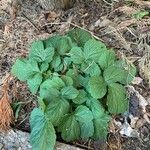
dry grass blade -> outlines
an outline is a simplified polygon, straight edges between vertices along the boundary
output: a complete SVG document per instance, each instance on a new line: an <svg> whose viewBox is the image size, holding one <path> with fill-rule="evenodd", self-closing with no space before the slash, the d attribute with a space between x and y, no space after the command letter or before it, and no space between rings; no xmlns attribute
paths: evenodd
<svg viewBox="0 0 150 150"><path fill-rule="evenodd" d="M13 121L13 111L10 105L8 93L8 82L10 78L10 76L4 81L2 89L3 94L1 99L0 100L0 131L7 131L10 127L10 125Z"/></svg>

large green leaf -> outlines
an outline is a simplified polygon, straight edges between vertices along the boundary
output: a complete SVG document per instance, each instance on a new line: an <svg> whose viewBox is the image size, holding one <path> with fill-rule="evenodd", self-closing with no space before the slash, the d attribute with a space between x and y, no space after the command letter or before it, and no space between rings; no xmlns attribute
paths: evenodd
<svg viewBox="0 0 150 150"><path fill-rule="evenodd" d="M37 108L33 110L31 114L30 121L31 131L30 140L32 147L33 150L53 150L56 140L55 130L51 122L49 122L42 111L38 108Z"/></svg>
<svg viewBox="0 0 150 150"><path fill-rule="evenodd" d="M89 89L89 92L93 98L97 98L95 99L101 98L105 95L107 91L106 84L102 76L92 76L89 80L88 87L89 85L88 91Z"/></svg>
<svg viewBox="0 0 150 150"><path fill-rule="evenodd" d="M39 88L41 83L42 83L42 76L40 73L36 74L30 79L29 78L27 82L31 92L34 94L36 94L36 92L37 92Z"/></svg>
<svg viewBox="0 0 150 150"><path fill-rule="evenodd" d="M68 36L70 36L73 42L77 43L77 45L83 47L86 42L90 39L92 38L91 34L88 32L82 29L76 28L68 32Z"/></svg>
<svg viewBox="0 0 150 150"><path fill-rule="evenodd" d="M112 66L108 67L106 70L105 69L103 74L105 81L108 83L106 84L110 84L116 82L120 82L124 80L125 73L123 69L115 67L116 66Z"/></svg>
<svg viewBox="0 0 150 150"><path fill-rule="evenodd" d="M103 70L107 68L113 64L114 64L115 58L116 60L115 52L111 50L107 50L105 51L104 51L100 57L98 62L100 66Z"/></svg>
<svg viewBox="0 0 150 150"><path fill-rule="evenodd" d="M63 119L61 127L61 133L62 131L61 135L63 140L68 141L66 142L73 141L79 139L80 135L80 126L74 115L66 115Z"/></svg>
<svg viewBox="0 0 150 150"><path fill-rule="evenodd" d="M88 121L92 121L93 119L93 115L91 111L90 112L89 108L83 105L81 105L77 107L75 111L75 114L76 120L82 123L86 123Z"/></svg>
<svg viewBox="0 0 150 150"><path fill-rule="evenodd" d="M79 93L79 91L72 86L66 86L68 87L64 87L61 91L61 95L62 93L63 98L68 99L73 99L77 97Z"/></svg>
<svg viewBox="0 0 150 150"><path fill-rule="evenodd" d="M87 93L83 90L79 90L79 93L78 95L75 99L71 100L76 104L80 104L84 103L87 99Z"/></svg>
<svg viewBox="0 0 150 150"><path fill-rule="evenodd" d="M123 80L119 81L123 84L130 84L133 80L136 74L136 67L131 63L127 60L120 60L115 62L115 66L125 71L124 72Z"/></svg>
<svg viewBox="0 0 150 150"><path fill-rule="evenodd" d="M102 54L105 50L107 50L105 45L99 41L96 41L95 39L91 39L89 40L85 43L84 50L83 49L85 59L89 61L89 60L92 61L98 62L99 59Z"/></svg>
<svg viewBox="0 0 150 150"><path fill-rule="evenodd" d="M47 62L51 62L54 55L54 49L55 48L51 47L44 48L43 41L35 41L37 42L33 42L31 46L31 51L29 53L29 58L37 61L38 62L45 62L43 61Z"/></svg>
<svg viewBox="0 0 150 150"><path fill-rule="evenodd" d="M89 76L96 76L94 75L98 76L102 73L101 72L100 68L95 62L87 63L84 62L83 64L82 62L81 69L84 73L91 75Z"/></svg>
<svg viewBox="0 0 150 150"><path fill-rule="evenodd" d="M38 67L37 63L32 61L33 62L29 62L27 59L23 59L23 58L21 59L17 59L14 65L13 66L11 71L13 75L17 77L19 80L24 81L25 81L30 78L38 72L40 72L39 68Z"/></svg>
<svg viewBox="0 0 150 150"><path fill-rule="evenodd" d="M107 102L108 110L110 113L117 114L125 112L128 108L128 101L126 95L126 91L124 87L120 84L116 83L113 83L109 85L108 88Z"/></svg>
<svg viewBox="0 0 150 150"><path fill-rule="evenodd" d="M70 107L68 102L67 100L58 98L59 99L55 99L51 101L50 102L46 108L45 110L47 117L52 123L54 126L57 126L60 120L63 116L64 114L68 113L69 109L69 107Z"/></svg>
<svg viewBox="0 0 150 150"><path fill-rule="evenodd" d="M81 64L84 60L85 59L83 53L82 49L79 47L73 47L70 52L72 61L73 61L73 63L77 64Z"/></svg>

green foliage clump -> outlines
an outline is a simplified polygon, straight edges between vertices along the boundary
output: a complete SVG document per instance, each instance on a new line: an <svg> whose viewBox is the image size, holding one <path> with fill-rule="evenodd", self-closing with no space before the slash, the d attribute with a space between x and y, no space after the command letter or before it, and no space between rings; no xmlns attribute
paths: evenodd
<svg viewBox="0 0 150 150"><path fill-rule="evenodd" d="M77 28L70 31L64 36L57 35L45 40L33 42L28 57L17 59L12 68L12 74L22 81L27 81L30 91L34 94L38 94L40 98L38 99L39 108L36 108L32 111L30 121L31 131L31 135L30 139L33 149L52 150L55 144L56 138L56 131L61 133L62 139L68 142L80 139L86 139L90 138L95 139L106 138L107 136L108 124L111 118L109 114L119 114L125 112L128 108L128 101L124 85L129 84L134 78L136 71L135 67L124 60L118 60L113 50L108 49L105 44L95 39L86 31Z"/></svg>

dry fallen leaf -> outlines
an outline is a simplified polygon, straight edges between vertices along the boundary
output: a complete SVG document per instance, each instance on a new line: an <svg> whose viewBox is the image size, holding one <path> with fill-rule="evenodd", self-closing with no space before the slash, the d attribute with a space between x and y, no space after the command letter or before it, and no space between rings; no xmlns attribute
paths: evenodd
<svg viewBox="0 0 150 150"><path fill-rule="evenodd" d="M3 131L7 131L10 127L10 125L13 121L13 111L10 104L8 93L8 82L10 78L10 76L8 76L4 82L3 85L2 90L3 94L1 99L0 100L0 130Z"/></svg>

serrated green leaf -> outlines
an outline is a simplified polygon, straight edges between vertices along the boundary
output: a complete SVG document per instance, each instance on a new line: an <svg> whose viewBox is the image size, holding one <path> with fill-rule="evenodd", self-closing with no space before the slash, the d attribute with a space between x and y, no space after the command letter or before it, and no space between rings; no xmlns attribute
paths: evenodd
<svg viewBox="0 0 150 150"><path fill-rule="evenodd" d="M67 100L58 98L59 99L55 99L51 101L50 102L46 108L45 112L47 116L47 118L51 121L54 126L57 126L58 125L60 120L64 115L64 114L68 113L69 109L69 107L70 107L68 102Z"/></svg>
<svg viewBox="0 0 150 150"><path fill-rule="evenodd" d="M110 113L117 114L125 112L128 108L128 101L126 95L126 91L124 87L120 84L116 83L113 83L109 85L108 88L107 102L108 110Z"/></svg>
<svg viewBox="0 0 150 150"><path fill-rule="evenodd" d="M114 83L117 82L122 82L124 79L125 73L123 69L115 67L116 66L111 66L109 67L105 70L104 71L103 75L105 80L107 83L108 84Z"/></svg>
<svg viewBox="0 0 150 150"><path fill-rule="evenodd" d="M116 60L115 52L111 50L107 50L105 51L104 51L100 57L98 62L100 66L103 70L114 64L115 58Z"/></svg>
<svg viewBox="0 0 150 150"><path fill-rule="evenodd" d="M84 103L87 99L87 93L83 90L79 90L79 93L78 95L75 99L71 100L76 104L80 104Z"/></svg>
<svg viewBox="0 0 150 150"><path fill-rule="evenodd" d="M37 63L33 62L30 63L27 59L23 59L23 58L21 59L17 59L15 63L12 68L11 73L19 79L19 80L24 81L25 81L35 75L35 73L40 72L39 67L38 69Z"/></svg>
<svg viewBox="0 0 150 150"><path fill-rule="evenodd" d="M66 73L67 76L71 77L73 81L73 85L74 87L78 87L79 85L78 73L77 70L73 69L69 69Z"/></svg>
<svg viewBox="0 0 150 150"><path fill-rule="evenodd" d="M45 48L50 47L54 47L56 50L58 43L58 42L61 38L61 36L59 35L55 35L43 41L44 47Z"/></svg>
<svg viewBox="0 0 150 150"><path fill-rule="evenodd" d="M136 19L142 19L144 17L149 15L149 11L137 11L137 12L133 14L133 17Z"/></svg>
<svg viewBox="0 0 150 150"><path fill-rule="evenodd" d="M124 72L123 80L120 81L120 83L125 84L130 84L133 80L136 74L136 67L131 63L127 61L129 60L120 60L115 62L115 66L125 71Z"/></svg>
<svg viewBox="0 0 150 150"><path fill-rule="evenodd" d="M31 114L30 121L31 131L30 140L32 147L33 150L40 150L38 149L47 150L53 150L56 140L56 136L54 127L53 126L45 117L44 113L38 108L37 108L33 110Z"/></svg>
<svg viewBox="0 0 150 150"><path fill-rule="evenodd" d="M82 123L86 123L88 121L92 121L93 119L93 115L91 111L90 112L89 108L83 105L81 105L77 107L75 111L75 114L76 120Z"/></svg>
<svg viewBox="0 0 150 150"><path fill-rule="evenodd" d="M58 42L57 50L60 55L64 55L70 51L72 47L72 43L71 38L66 36L62 36L60 40Z"/></svg>
<svg viewBox="0 0 150 150"><path fill-rule="evenodd" d="M61 78L57 77L53 77L52 79L48 79L41 84L40 89L40 97L44 99L49 100L53 99L54 97L58 97L60 94L59 90L61 90L64 86L65 88L65 83L63 82Z"/></svg>
<svg viewBox="0 0 150 150"><path fill-rule="evenodd" d="M79 139L80 135L80 126L74 115L68 115L64 117L61 129L62 133L61 132L62 139L68 142L73 141L77 139Z"/></svg>
<svg viewBox="0 0 150 150"><path fill-rule="evenodd" d="M67 69L71 63L71 57L65 57L63 60L64 65Z"/></svg>
<svg viewBox="0 0 150 150"><path fill-rule="evenodd" d="M73 85L73 81L71 77L63 75L61 78L64 82L66 86L72 86Z"/></svg>
<svg viewBox="0 0 150 150"><path fill-rule="evenodd" d="M44 48L43 42L41 41L35 41L37 42L33 42L31 46L31 51L29 53L29 58L37 61L38 62L51 62L54 55L54 49L55 48L51 47Z"/></svg>
<svg viewBox="0 0 150 150"><path fill-rule="evenodd" d="M90 75L91 76L99 76L101 73L100 67L94 62L89 63L91 64L87 63L82 63L81 68L81 70L85 73Z"/></svg>
<svg viewBox="0 0 150 150"><path fill-rule="evenodd" d="M72 86L66 86L68 87L64 87L61 91L61 95L62 93L63 98L68 99L73 99L77 97L79 93L79 91Z"/></svg>
<svg viewBox="0 0 150 150"><path fill-rule="evenodd" d="M96 39L91 39L87 41L84 46L84 51L83 49L85 59L89 61L89 59L92 63L92 61L97 62L99 61L99 59L103 52L107 50L105 45L101 42L99 41L94 40Z"/></svg>
<svg viewBox="0 0 150 150"><path fill-rule="evenodd" d="M40 66L40 70L42 73L46 71L47 71L47 70L49 67L49 63L45 62L43 62Z"/></svg>
<svg viewBox="0 0 150 150"><path fill-rule="evenodd" d="M89 80L88 84L89 88L88 87L89 92L93 98L97 98L95 99L101 98L105 95L107 91L106 84L102 76L92 76Z"/></svg>
<svg viewBox="0 0 150 150"><path fill-rule="evenodd" d="M107 137L108 131L108 127L110 119L110 118L111 117L106 114L105 114L100 118L98 118L93 120L94 128L94 133L93 138L96 140L102 139L106 139Z"/></svg>
<svg viewBox="0 0 150 150"><path fill-rule="evenodd" d="M52 68L56 71L60 65L61 64L61 60L60 56L54 56L54 57L51 63Z"/></svg>
<svg viewBox="0 0 150 150"><path fill-rule="evenodd" d="M88 138L93 136L94 132L94 128L93 121L88 121L88 119L86 123L80 123L80 127L81 131L80 137L83 139L88 139Z"/></svg>
<svg viewBox="0 0 150 150"><path fill-rule="evenodd" d="M91 34L88 32L82 29L76 28L68 32L68 36L70 36L73 42L77 43L77 45L83 47L86 42L90 39L92 38Z"/></svg>
<svg viewBox="0 0 150 150"><path fill-rule="evenodd" d="M93 114L94 119L96 119L102 117L104 114L104 109L99 101L95 99L91 98L89 98L88 100L87 98L86 104L92 112Z"/></svg>
<svg viewBox="0 0 150 150"><path fill-rule="evenodd" d="M87 88L87 83L89 82L90 76L83 77L82 75L79 75L78 79L79 77L79 84L85 88L86 90Z"/></svg>
<svg viewBox="0 0 150 150"><path fill-rule="evenodd" d="M71 58L73 62L73 63L77 64L81 64L84 60L85 59L83 53L82 49L79 47L73 47L70 52Z"/></svg>
<svg viewBox="0 0 150 150"><path fill-rule="evenodd" d="M37 94L35 93L37 92L39 88L41 83L42 83L42 78L43 78L41 74L37 73L39 74L35 74L32 78L27 80L28 85L30 90L33 94Z"/></svg>

